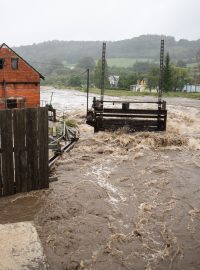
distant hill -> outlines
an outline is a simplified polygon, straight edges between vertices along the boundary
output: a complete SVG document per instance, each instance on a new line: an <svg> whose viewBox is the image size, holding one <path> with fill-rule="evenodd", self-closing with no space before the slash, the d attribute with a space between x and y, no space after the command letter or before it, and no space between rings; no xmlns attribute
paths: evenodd
<svg viewBox="0 0 200 270"><path fill-rule="evenodd" d="M45 63L64 62L71 64L75 64L81 58L88 56L98 59L101 57L101 53L102 41L59 41L55 40L26 46L14 47L13 49L35 66L41 68ZM160 39L164 36L154 35L143 35L141 36L119 41L107 41L107 58L125 58L148 59L159 60ZM183 60L190 62L195 61L197 51L200 50L200 39L195 41L190 41L183 39L176 41L174 37L169 36L165 36L165 51L169 51L172 61Z"/></svg>

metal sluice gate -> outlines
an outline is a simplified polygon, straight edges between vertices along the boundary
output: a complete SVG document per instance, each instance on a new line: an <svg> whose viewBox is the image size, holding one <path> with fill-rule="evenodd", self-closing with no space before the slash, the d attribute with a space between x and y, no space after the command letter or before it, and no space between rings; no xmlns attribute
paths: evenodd
<svg viewBox="0 0 200 270"><path fill-rule="evenodd" d="M160 55L160 77L159 84L158 97L157 101L132 101L108 100L104 100L105 61L105 55L106 45L107 44L103 43L102 57L102 67L101 90L101 95L100 99L93 98L92 110L88 110L88 98L89 88L88 86L87 101L87 110L86 123L94 128L94 132L109 130L115 130L121 128L126 128L129 132L140 131L165 131L167 124L167 117L166 102L162 100L163 76L163 69L164 47L164 40L161 40Z"/></svg>
<svg viewBox="0 0 200 270"><path fill-rule="evenodd" d="M118 101L103 101L102 105L101 101L94 98L93 103L93 110L88 111L87 115L87 119L86 123L89 125L94 127L94 132L109 130L115 130L121 128L127 128L130 132L139 131L165 131L166 129L167 117L166 102L161 100L160 105L158 109L145 109L141 108L139 109L135 108L135 109L130 108L130 105L140 104L138 105L147 104L151 104L158 105L158 102L148 102L150 101L144 102L134 101L130 102ZM118 104L116 105L121 105L121 108L104 107L104 103L109 103L113 105Z"/></svg>

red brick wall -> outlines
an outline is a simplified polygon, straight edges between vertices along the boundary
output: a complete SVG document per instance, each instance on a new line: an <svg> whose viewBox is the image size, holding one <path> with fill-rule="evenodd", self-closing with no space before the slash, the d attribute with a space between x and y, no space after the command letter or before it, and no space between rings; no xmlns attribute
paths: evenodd
<svg viewBox="0 0 200 270"><path fill-rule="evenodd" d="M6 89L6 93L5 91L6 98L13 97L25 97L26 105L26 107L38 107L40 104L40 85L38 84L7 84ZM2 85L0 85L0 98L5 98L3 88L2 90Z"/></svg>
<svg viewBox="0 0 200 270"><path fill-rule="evenodd" d="M0 58L4 58L4 68L0 70L0 98L17 97L25 97L26 101L26 107L36 107L40 105L40 75L20 58L19 57L18 64L18 70L13 70L11 66L11 58L18 58L12 51L7 48L0 48ZM3 90L3 81L7 82L6 83L6 91ZM17 84L14 83L17 82Z"/></svg>

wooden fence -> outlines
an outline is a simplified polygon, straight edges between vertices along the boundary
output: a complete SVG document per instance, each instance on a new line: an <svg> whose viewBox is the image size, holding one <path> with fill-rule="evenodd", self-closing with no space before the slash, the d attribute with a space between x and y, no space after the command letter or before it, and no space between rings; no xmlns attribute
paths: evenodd
<svg viewBox="0 0 200 270"><path fill-rule="evenodd" d="M30 109L0 110L0 196L6 196L21 192L25 192L44 188L48 188L49 184L48 177L48 108L31 108Z"/></svg>

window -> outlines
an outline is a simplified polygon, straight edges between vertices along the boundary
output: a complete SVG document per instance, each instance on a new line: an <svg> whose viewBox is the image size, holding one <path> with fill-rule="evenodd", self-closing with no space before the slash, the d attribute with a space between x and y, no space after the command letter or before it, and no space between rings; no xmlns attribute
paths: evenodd
<svg viewBox="0 0 200 270"><path fill-rule="evenodd" d="M4 65L4 59L2 58L0 58L0 69L3 69Z"/></svg>
<svg viewBox="0 0 200 270"><path fill-rule="evenodd" d="M11 98L13 99L7 99L6 103L7 101L7 108L10 109L17 108L17 99Z"/></svg>
<svg viewBox="0 0 200 270"><path fill-rule="evenodd" d="M18 69L18 58L13 58L12 57L11 62L12 69L16 69L14 70Z"/></svg>

